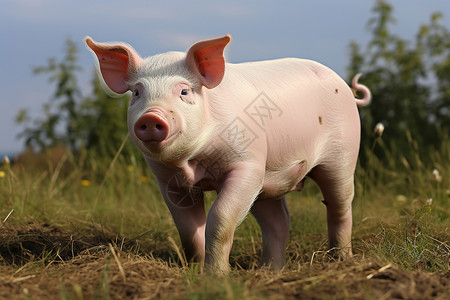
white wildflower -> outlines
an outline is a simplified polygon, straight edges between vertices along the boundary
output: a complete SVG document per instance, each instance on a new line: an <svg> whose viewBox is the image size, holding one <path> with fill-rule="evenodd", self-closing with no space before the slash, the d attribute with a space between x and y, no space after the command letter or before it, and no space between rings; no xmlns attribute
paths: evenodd
<svg viewBox="0 0 450 300"><path fill-rule="evenodd" d="M432 172L433 177L434 181L438 182L438 183L442 181L442 177L437 169L434 169Z"/></svg>
<svg viewBox="0 0 450 300"><path fill-rule="evenodd" d="M10 158L9 160L8 156L4 156L3 161L2 160L3 164L8 165L10 164Z"/></svg>
<svg viewBox="0 0 450 300"><path fill-rule="evenodd" d="M377 123L374 130L375 137L377 138L382 136L384 129L384 125L381 123Z"/></svg>

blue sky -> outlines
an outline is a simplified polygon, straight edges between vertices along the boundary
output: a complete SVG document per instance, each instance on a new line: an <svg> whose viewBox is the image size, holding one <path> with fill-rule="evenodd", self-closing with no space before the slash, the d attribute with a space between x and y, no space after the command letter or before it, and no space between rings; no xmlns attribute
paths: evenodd
<svg viewBox="0 0 450 300"><path fill-rule="evenodd" d="M205 38L230 33L233 39L227 50L228 61L234 63L285 57L298 57L316 60L332 68L342 76L346 77L346 67L349 62L349 42L353 40L364 46L370 38L367 28L367 21L373 16L372 11L375 1L351 0L281 1L217 1L209 0L193 1L83 0L72 1L56 0L0 0L0 43L1 47L0 64L0 152L17 152L23 149L23 142L15 137L22 129L13 122L20 108L27 108L32 116L42 115L42 104L48 100L55 87L42 75L36 76L32 74L31 67L45 65L49 57L62 58L65 40L69 37L76 42L79 48L79 62L83 68L79 83L84 95L88 95L94 67L93 57L82 45L82 38L88 35L99 41L127 41L143 56L174 50L186 51L192 43ZM428 23L431 13L439 11L444 15L443 24L450 28L450 0L390 0L394 6L394 15L397 21L392 31L403 37L413 38L420 24Z"/></svg>

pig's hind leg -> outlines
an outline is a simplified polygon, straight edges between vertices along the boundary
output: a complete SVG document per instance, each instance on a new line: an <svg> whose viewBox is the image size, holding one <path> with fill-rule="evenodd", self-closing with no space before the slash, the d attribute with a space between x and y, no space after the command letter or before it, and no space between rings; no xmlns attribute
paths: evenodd
<svg viewBox="0 0 450 300"><path fill-rule="evenodd" d="M354 195L354 163L349 164L331 165L321 165L313 169L309 175L319 186L323 196L327 211L327 217L328 237L330 249L337 250L339 256L352 256L351 242L352 222L352 203Z"/></svg>
<svg viewBox="0 0 450 300"><path fill-rule="evenodd" d="M252 207L251 211L260 226L262 232L263 254L262 252L261 266L269 266L277 271L282 268L285 262L285 253L288 237L290 223L289 212L287 206L285 196L274 200L257 200Z"/></svg>

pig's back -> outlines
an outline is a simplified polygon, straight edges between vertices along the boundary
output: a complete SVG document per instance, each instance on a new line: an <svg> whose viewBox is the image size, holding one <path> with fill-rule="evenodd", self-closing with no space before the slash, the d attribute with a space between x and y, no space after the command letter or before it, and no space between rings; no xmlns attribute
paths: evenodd
<svg viewBox="0 0 450 300"><path fill-rule="evenodd" d="M353 94L349 87L334 71L319 63L309 60L290 58L276 60L232 65L229 69L232 76L240 77L242 82L249 82L252 92L247 91L237 101L246 98L244 110L265 135L267 140L267 170L277 170L292 166L301 161L306 161L305 173L321 162L325 155L349 136L359 135L359 118Z"/></svg>

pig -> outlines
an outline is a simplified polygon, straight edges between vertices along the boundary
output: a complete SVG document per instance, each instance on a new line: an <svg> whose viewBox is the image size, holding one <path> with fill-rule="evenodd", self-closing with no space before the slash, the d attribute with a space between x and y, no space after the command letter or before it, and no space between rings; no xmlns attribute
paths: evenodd
<svg viewBox="0 0 450 300"><path fill-rule="evenodd" d="M127 43L100 43L87 36L83 41L98 60L97 68L107 88L117 94L132 93L127 116L130 139L139 149L156 178L162 196L173 218L187 259L219 272L230 271L229 256L236 228L251 211L262 231L262 253L261 264L279 271L284 265L290 222L290 218L285 196L289 192L302 190L306 176L317 182L326 205L329 247L339 250L341 256L351 256L352 204L354 193L354 174L360 144L360 121L357 106L367 105L371 99L370 89L358 82L360 73L352 79L353 89L362 93L362 99L357 99L352 90L335 72L321 64L310 60L291 58L234 64L225 62L224 49L231 39L230 35L196 42L187 52L169 52L143 58ZM216 190L217 196L209 211L205 212L204 191Z"/></svg>

